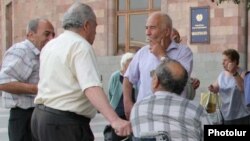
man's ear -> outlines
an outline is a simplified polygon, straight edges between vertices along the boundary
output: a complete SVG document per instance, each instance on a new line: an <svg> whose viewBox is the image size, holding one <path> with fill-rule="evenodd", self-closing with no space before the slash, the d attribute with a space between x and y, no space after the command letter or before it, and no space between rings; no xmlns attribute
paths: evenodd
<svg viewBox="0 0 250 141"><path fill-rule="evenodd" d="M86 30L88 29L90 25L90 21L85 21L83 26L85 31Z"/></svg>
<svg viewBox="0 0 250 141"><path fill-rule="evenodd" d="M153 79L152 86L153 89L157 89L159 87L160 83L160 82L157 76L156 75L151 79Z"/></svg>
<svg viewBox="0 0 250 141"><path fill-rule="evenodd" d="M166 37L170 36L171 38L172 30L172 29L168 27L168 28L165 29L165 36L168 36Z"/></svg>
<svg viewBox="0 0 250 141"><path fill-rule="evenodd" d="M160 81L158 77L156 77L156 86L157 88L160 87Z"/></svg>
<svg viewBox="0 0 250 141"><path fill-rule="evenodd" d="M34 35L35 33L31 31L26 34L27 39L31 40L29 41L34 41L34 37L35 39Z"/></svg>

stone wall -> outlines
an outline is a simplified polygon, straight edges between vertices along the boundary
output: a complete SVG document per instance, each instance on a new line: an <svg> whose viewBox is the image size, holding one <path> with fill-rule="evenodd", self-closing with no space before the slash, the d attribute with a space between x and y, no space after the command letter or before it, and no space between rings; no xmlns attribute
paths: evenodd
<svg viewBox="0 0 250 141"><path fill-rule="evenodd" d="M6 8L6 3L12 2L13 12L12 10L13 16L12 14L13 26L12 24L13 30L13 43L21 41L25 38L25 34L26 26L29 21L34 18L46 18L50 20L55 28L56 36L63 32L62 21L63 15L67 9L71 4L75 2L75 0L1 0L1 4L3 8ZM107 13L108 9L107 0L79 0L89 5L93 8L95 13L97 17L97 24L98 22L97 30L96 39L93 46L98 56L104 56L108 55L108 48L107 46L109 42L108 39L108 34L107 30L108 30L107 24L108 18ZM0 24L5 23L5 9L2 10L0 16L4 14L4 17L0 17L1 20ZM0 35L1 43L6 44L3 36ZM6 32L1 30L0 29L1 33ZM4 27L0 28L6 30ZM6 48L5 46L0 48Z"/></svg>
<svg viewBox="0 0 250 141"><path fill-rule="evenodd" d="M173 26L177 28L179 31L182 39L182 43L187 44L191 48L194 53L204 53L221 52L228 48L233 48L237 50L242 53L246 53L246 48L244 44L245 38L245 14L246 14L244 2L239 5L235 4L232 2L225 2L219 5L217 5L209 0L198 0L200 1L194 0L168 0L163 2L162 11L169 14L172 18L173 22ZM209 6L210 10L210 44L190 44L190 21L191 23L190 16L191 16L190 11L190 7L201 7L204 6Z"/></svg>

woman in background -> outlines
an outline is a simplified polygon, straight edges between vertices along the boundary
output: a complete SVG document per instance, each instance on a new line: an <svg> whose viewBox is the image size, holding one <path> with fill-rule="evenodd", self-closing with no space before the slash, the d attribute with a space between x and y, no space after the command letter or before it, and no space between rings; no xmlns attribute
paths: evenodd
<svg viewBox="0 0 250 141"><path fill-rule="evenodd" d="M123 53L120 63L120 70L115 71L111 76L109 83L109 87L108 96L110 103L115 110L119 117L123 118L121 119L126 119L124 111L123 96L122 86L123 80L123 76L126 71L128 66L134 55L133 53L125 53L124 55ZM123 137L117 136L113 129L112 130L112 141L119 141L125 138L127 137ZM134 97L133 102L135 102L135 90L133 87L133 99ZM127 120L129 120L128 118Z"/></svg>
<svg viewBox="0 0 250 141"><path fill-rule="evenodd" d="M232 49L227 49L221 54L223 54L223 58L222 63L224 69L219 75L216 81L208 87L209 91L219 94L221 99L221 109L220 109L224 119L224 124L229 125L242 124L249 125L250 123L250 112L244 103L244 82L243 78L244 78L245 71L238 66L240 57L238 52L236 50Z"/></svg>

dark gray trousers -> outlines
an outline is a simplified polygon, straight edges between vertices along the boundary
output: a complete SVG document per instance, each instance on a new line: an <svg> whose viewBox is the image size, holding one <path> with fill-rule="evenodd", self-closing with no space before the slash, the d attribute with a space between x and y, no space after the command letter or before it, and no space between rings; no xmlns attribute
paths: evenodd
<svg viewBox="0 0 250 141"><path fill-rule="evenodd" d="M33 139L33 141L94 141L94 137L89 125L90 119L83 116L81 116L71 112L67 112L58 110L43 106L44 105L37 105L33 113L31 123L31 127Z"/></svg>
<svg viewBox="0 0 250 141"><path fill-rule="evenodd" d="M32 141L31 134L31 130L30 126L32 113L34 108L26 109L22 109L17 107L15 108L11 108L10 113L9 122L8 127L9 141Z"/></svg>

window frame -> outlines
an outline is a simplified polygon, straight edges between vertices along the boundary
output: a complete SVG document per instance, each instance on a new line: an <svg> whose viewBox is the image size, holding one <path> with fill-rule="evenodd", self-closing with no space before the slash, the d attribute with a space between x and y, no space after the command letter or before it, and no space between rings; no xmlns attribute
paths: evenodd
<svg viewBox="0 0 250 141"><path fill-rule="evenodd" d="M116 24L116 29L117 33L116 40L116 53L118 53L119 49L119 20L118 22L119 16L124 16L125 22L125 30L124 49L124 53L127 52L132 52L135 50L132 50L130 43L130 16L133 15L149 15L153 12L157 11L161 11L161 8L158 9L153 7L154 0L148 0L148 5L147 9L140 9L130 10L129 8L130 4L130 0L124 0L125 2L125 10L119 10L119 0L116 0L116 20L115 18ZM137 51L136 48L135 51ZM139 48L141 48L140 46ZM145 26L145 23L144 24Z"/></svg>

